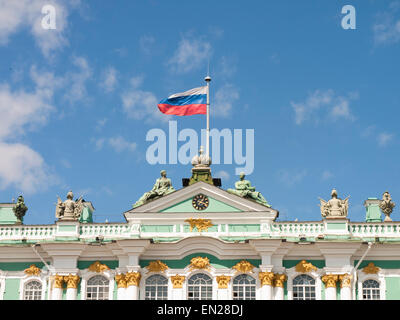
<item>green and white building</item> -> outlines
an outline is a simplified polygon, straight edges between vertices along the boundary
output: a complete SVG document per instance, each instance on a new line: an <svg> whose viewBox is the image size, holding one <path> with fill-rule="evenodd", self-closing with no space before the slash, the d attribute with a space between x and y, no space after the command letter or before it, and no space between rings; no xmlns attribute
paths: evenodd
<svg viewBox="0 0 400 320"><path fill-rule="evenodd" d="M389 215L394 206L393 202L371 198L365 201L366 221L353 223L347 213L347 201L332 197L341 209L335 213L335 204L321 200L321 214L316 212L317 221L276 221L279 214L277 210L250 197L250 193L241 196L220 188L217 179L212 179L209 167L196 164L192 171L192 178L186 181L181 189L150 197L148 192L140 204L123 213L126 223L92 223L93 205L81 199L74 201L70 195L65 202L58 200L57 219L53 225L24 225L16 203L0 203L0 300L89 300L98 299L121 300L167 299L172 300L201 299L225 300L246 299L269 300L299 300L303 299L338 300L400 299L400 223L390 219ZM387 218L382 221L383 209Z"/></svg>

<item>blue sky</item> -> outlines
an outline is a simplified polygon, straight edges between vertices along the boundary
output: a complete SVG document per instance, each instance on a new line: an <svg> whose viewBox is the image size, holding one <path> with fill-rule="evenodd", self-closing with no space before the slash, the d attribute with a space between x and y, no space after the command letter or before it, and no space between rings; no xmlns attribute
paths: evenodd
<svg viewBox="0 0 400 320"><path fill-rule="evenodd" d="M203 85L209 60L211 76L211 128L255 129L255 170L248 178L280 214L279 220L321 220L318 196L328 200L334 186L341 197L350 196L349 219L362 222L366 216L363 201L369 197L380 197L387 189L395 202L400 196L399 146L400 66L400 1L251 1L175 1L171 0L123 1L0 0L0 202L9 202L22 193L29 208L24 220L25 224L50 224L55 222L54 213L57 194L63 199L70 189L95 205L95 222L124 221L122 214L145 192L151 189L161 169L166 169L176 189L181 189L181 178L190 176L191 165L149 165L144 156L150 143L145 141L146 133L153 128L168 130L168 118L157 110L157 102L171 94ZM234 165L212 165L213 177L222 177L223 189L231 188L236 180ZM40 25L43 15L41 9L46 3L56 7L57 30L43 30ZM342 7L348 3L356 8L356 30L345 30L341 27ZM205 126L205 116L171 117L178 122L178 129L192 128L198 131ZM394 208L392 219L397 220L398 208Z"/></svg>

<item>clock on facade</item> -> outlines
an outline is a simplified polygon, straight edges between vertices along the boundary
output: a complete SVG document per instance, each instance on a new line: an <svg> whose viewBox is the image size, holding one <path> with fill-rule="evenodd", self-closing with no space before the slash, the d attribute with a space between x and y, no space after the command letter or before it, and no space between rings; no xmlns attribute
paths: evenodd
<svg viewBox="0 0 400 320"><path fill-rule="evenodd" d="M209 203L209 201L208 197L202 194L197 194L199 195L194 196L192 202L193 207L197 210L204 210L208 207Z"/></svg>

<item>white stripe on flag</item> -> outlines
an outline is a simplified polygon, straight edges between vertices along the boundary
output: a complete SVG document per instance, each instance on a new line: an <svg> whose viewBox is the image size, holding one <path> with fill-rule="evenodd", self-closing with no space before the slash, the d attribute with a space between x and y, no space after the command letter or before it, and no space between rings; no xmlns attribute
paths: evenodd
<svg viewBox="0 0 400 320"><path fill-rule="evenodd" d="M170 99L183 96L198 95L203 94L207 94L207 86L201 86L203 87L194 88L185 92L181 93L177 93L172 95L167 98Z"/></svg>

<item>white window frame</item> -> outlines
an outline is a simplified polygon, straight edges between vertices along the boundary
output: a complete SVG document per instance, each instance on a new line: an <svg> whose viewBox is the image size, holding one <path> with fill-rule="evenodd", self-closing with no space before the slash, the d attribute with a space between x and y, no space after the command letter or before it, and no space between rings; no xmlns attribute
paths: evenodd
<svg viewBox="0 0 400 320"><path fill-rule="evenodd" d="M204 274L210 277L212 281L211 283L212 285L212 293L211 300L217 300L217 295L218 285L216 280L216 276L209 272L201 269L194 272L192 272L186 276L184 290L183 295L185 300L188 300L188 293L189 279L193 276L197 274Z"/></svg>
<svg viewBox="0 0 400 320"><path fill-rule="evenodd" d="M22 278L21 278L20 282L19 295L19 299L22 300L24 299L25 287L26 284L32 281L36 281L40 282L42 286L41 299L42 300L46 300L46 294L47 282L45 278L43 277L37 276L33 276L27 275Z"/></svg>
<svg viewBox="0 0 400 320"><path fill-rule="evenodd" d="M167 281L167 299L168 301L171 297L172 296L171 291L172 287L171 286L171 281L169 276L162 273L152 272L148 274L141 280L140 285L140 300L145 300L146 290L146 280L152 276L156 275L163 276Z"/></svg>
<svg viewBox="0 0 400 320"><path fill-rule="evenodd" d="M364 281L369 280L374 280L378 282L379 283L380 299L381 300L386 300L386 284L384 275L381 271L376 274L365 274L362 270L360 271L361 270L357 271L357 276L358 300L364 300L363 297L363 289L362 285Z"/></svg>
<svg viewBox="0 0 400 320"><path fill-rule="evenodd" d="M317 271L306 272L304 273L295 271L295 267L286 270L287 278L287 294L288 300L293 300L293 279L300 275L304 274L309 276L313 278L315 281L315 296L316 300L322 300L322 282L321 277L323 273L323 269L317 269Z"/></svg>
<svg viewBox="0 0 400 320"><path fill-rule="evenodd" d="M86 300L87 292L87 283L89 279L97 275L104 276L109 282L109 291L108 300L113 300L114 290L114 281L115 283L114 276L114 271L107 270L107 271L100 273L93 272L87 270L89 269L85 269L85 270L81 272L81 300Z"/></svg>
<svg viewBox="0 0 400 320"><path fill-rule="evenodd" d="M240 273L232 276L231 282L230 285L230 299L233 300L233 293L234 279L238 277L238 276L245 275L251 276L255 281L255 300L258 300L259 296L260 282L258 278L257 276L256 278L256 274L248 273ZM234 300L237 301L245 301L243 300Z"/></svg>

